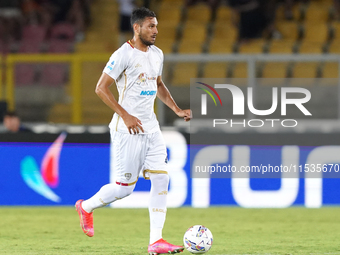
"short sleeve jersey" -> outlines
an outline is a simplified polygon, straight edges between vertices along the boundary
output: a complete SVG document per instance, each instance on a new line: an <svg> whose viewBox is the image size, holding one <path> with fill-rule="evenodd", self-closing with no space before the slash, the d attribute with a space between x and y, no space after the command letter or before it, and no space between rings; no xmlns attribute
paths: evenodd
<svg viewBox="0 0 340 255"><path fill-rule="evenodd" d="M161 75L163 66L163 53L160 49L153 45L149 47L147 53L134 48L130 42L125 42L118 50L113 53L103 71L115 80L119 95L119 99L118 103L130 114L141 120L144 133L153 133L160 130L158 121L154 112L154 103L157 93L157 77ZM129 133L129 132L124 122L119 115L115 113L109 126L109 128L122 133Z"/></svg>

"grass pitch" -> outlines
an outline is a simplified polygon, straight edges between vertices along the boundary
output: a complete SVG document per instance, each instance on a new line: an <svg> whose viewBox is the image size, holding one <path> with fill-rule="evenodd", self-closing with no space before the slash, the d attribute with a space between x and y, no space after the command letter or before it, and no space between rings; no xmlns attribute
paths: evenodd
<svg viewBox="0 0 340 255"><path fill-rule="evenodd" d="M213 233L214 241L212 248L207 254L324 254L340 254L340 208L307 209L303 208L273 209L247 209L232 207L217 207L206 209L198 209L188 208L168 209L167 219L163 233L163 237L168 241L177 244L181 244L184 233L190 225L202 224L208 227ZM77 213L73 207L0 207L0 254L99 254L132 255L147 254L147 248L149 236L149 221L147 209L118 209L104 208L96 210L94 214L95 236L91 238L84 235L79 225ZM183 254L191 254L185 250Z"/></svg>

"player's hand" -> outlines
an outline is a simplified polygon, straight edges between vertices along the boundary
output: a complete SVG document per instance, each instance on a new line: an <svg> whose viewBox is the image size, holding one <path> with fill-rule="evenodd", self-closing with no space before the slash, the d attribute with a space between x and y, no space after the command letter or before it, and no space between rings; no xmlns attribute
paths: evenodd
<svg viewBox="0 0 340 255"><path fill-rule="evenodd" d="M142 126L142 122L137 118L129 114L123 118L123 120L128 129L130 134L139 134L140 131L144 133L143 127Z"/></svg>
<svg viewBox="0 0 340 255"><path fill-rule="evenodd" d="M191 120L192 118L192 111L189 109L184 109L186 110L181 110L177 112L177 114L179 117L183 117L186 122Z"/></svg>

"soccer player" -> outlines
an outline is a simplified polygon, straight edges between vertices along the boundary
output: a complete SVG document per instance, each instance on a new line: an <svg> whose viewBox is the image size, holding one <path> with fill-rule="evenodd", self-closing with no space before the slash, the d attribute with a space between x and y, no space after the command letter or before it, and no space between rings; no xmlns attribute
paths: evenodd
<svg viewBox="0 0 340 255"><path fill-rule="evenodd" d="M177 253L183 251L184 247L171 244L162 239L162 231L166 216L166 204L169 179L167 172L167 160L166 147L153 109L156 96L161 100L180 117L187 121L191 119L191 109L182 110L178 107L167 88L162 81L163 55L162 51L154 45L158 31L156 27L158 23L154 12L142 7L133 11L131 18L131 23L134 33L133 39L123 44L118 50L113 53L104 70L97 84L95 91L105 104L109 106L115 113L109 126L113 149L113 162L116 178L115 182L103 186L94 196L87 200L77 200L76 207L80 218L80 222L83 232L90 237L94 235L93 222L93 210L107 205L132 193L141 170L145 179L150 179L151 183L149 211L150 219L150 240L148 248L148 254ZM109 88L115 81L119 94L119 101L117 102Z"/></svg>

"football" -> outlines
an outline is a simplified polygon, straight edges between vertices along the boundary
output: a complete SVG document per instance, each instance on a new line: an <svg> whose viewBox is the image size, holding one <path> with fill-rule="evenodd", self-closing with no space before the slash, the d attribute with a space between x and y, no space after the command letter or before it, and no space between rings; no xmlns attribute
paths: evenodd
<svg viewBox="0 0 340 255"><path fill-rule="evenodd" d="M184 244L184 247L190 252L194 254L201 254L206 252L209 251L212 245L213 241L213 236L210 230L204 226L202 225L196 225L191 227L185 232L183 240Z"/></svg>

